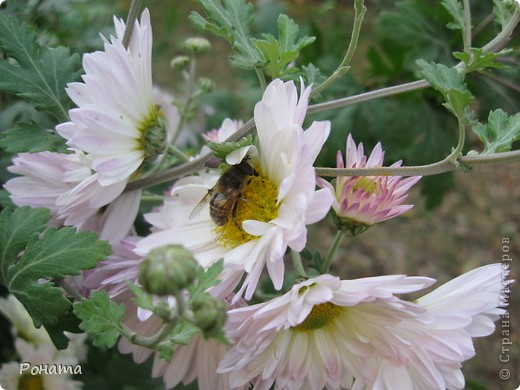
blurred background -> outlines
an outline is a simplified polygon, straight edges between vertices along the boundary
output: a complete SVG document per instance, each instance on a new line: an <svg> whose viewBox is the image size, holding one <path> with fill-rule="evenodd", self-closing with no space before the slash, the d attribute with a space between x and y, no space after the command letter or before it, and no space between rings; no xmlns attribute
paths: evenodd
<svg viewBox="0 0 520 390"><path fill-rule="evenodd" d="M407 203L416 205L408 214L373 227L358 237L345 239L332 270L344 278L352 278L400 273L433 277L442 283L480 265L500 261L504 250L502 240L507 238L512 270L511 279L518 279L520 267L520 177L517 164L479 166L469 172L449 173L425 178L412 190ZM447 28L451 18L437 0L387 1L365 1L368 10L351 71L310 103L316 103L420 79L414 60L422 58L450 66L456 63L451 53L462 48L460 33ZM334 166L337 149L344 152L347 133L352 133L355 141L364 143L366 152L370 152L377 142L382 142L385 152L385 166L402 159L405 165L427 164L444 158L456 143L457 127L455 118L443 108L441 95L430 88L315 114L308 117L308 121L327 119L332 121L332 133L317 162L317 166ZM171 58L185 54L183 44L187 37L203 36L212 42L212 50L197 60L197 76L211 79L216 87L198 101L199 106L187 128L195 134L187 148L197 149L194 141L203 141L199 134L220 126L225 117L248 120L261 93L255 73L230 67L229 55L231 51L227 42L198 29L187 20L192 11L203 12L198 1L164 1L144 1L150 10L154 32L154 82L175 96L182 96L186 87L183 75L170 67ZM299 23L301 34L315 36L317 41L303 49L296 64L312 64L320 71L315 80L322 80L336 69L348 46L353 18L352 1L326 0L256 0L252 31L257 37L262 33L276 34L276 21L280 13L285 13ZM7 12L24 20L40 32L39 41L50 46L63 45L80 54L102 48L99 32L108 38L113 32L112 14L125 19L130 1L74 0L7 0ZM464 368L468 389L515 389L520 382L520 294L514 285L510 298L509 338L513 343L508 364L499 362L503 327L498 321L496 333L476 342L477 357L465 363ZM501 108L510 115L520 111L520 32L518 27L511 39L512 52L502 59L510 68L487 74L470 74L466 80L475 98L473 109L480 120L486 123L488 111ZM93 350L89 353L90 369L81 379L87 382L86 388L139 388L139 378L149 367L135 368L130 360L111 351ZM11 96L0 95L0 132L18 121L32 119L53 128L52 119L27 107L24 102ZM473 46L478 47L492 39L501 28L491 17L493 2L472 1ZM311 228L310 246L325 253L335 234L333 224L327 220ZM0 363L9 360L13 350L7 321L0 316ZM3 184L9 177L6 169L12 156L0 150L0 180ZM482 149L480 141L468 130L465 151ZM500 381L498 373L502 367L510 369L513 377L507 382ZM1 191L0 204L6 207L10 203L6 191ZM110 381L119 376L129 382L119 387Z"/></svg>

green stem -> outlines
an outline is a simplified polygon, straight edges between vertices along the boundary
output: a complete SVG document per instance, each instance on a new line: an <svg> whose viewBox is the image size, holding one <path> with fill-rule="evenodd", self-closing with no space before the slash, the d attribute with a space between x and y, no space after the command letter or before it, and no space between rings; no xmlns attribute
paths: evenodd
<svg viewBox="0 0 520 390"><path fill-rule="evenodd" d="M321 272L324 274L328 273L331 265L336 254L346 234L344 231L338 230L335 237L333 242L325 259L322 266Z"/></svg>
<svg viewBox="0 0 520 390"><path fill-rule="evenodd" d="M298 277L301 277L306 278L307 276L305 269L304 269L300 253L296 251L292 250L291 249L291 254L293 266L296 273Z"/></svg>
<svg viewBox="0 0 520 390"><path fill-rule="evenodd" d="M468 51L470 49L471 45L472 35L471 16L471 12L469 2L469 0L463 0L464 16L463 42L464 47L464 51Z"/></svg>
<svg viewBox="0 0 520 390"><path fill-rule="evenodd" d="M132 0L127 20L123 38L122 43L125 48L128 48L128 44L129 44L133 28L136 20L141 8L142 4L142 0Z"/></svg>
<svg viewBox="0 0 520 390"><path fill-rule="evenodd" d="M481 155L475 156L462 156L455 160L459 163L454 165L453 152L441 161L430 164L415 166L387 167L361 168L335 168L319 167L315 168L316 174L325 177L350 176L428 176L435 175L455 170L457 168L455 165L459 165L465 168L471 168L475 166L498 163L508 163L520 161L520 149L514 151Z"/></svg>
<svg viewBox="0 0 520 390"><path fill-rule="evenodd" d="M314 96L319 93L337 79L343 76L350 68L350 64L356 50L359 39L362 23L367 9L364 4L364 0L355 0L354 5L354 22L350 40L348 48L344 58L338 67L331 76L318 86L311 91L311 96Z"/></svg>
<svg viewBox="0 0 520 390"><path fill-rule="evenodd" d="M175 319L170 322L165 323L157 333L151 336L141 336L136 333L129 328L123 323L120 324L120 333L125 337L133 344L144 347L149 348L153 348L155 347L166 338L169 336L177 324L177 320Z"/></svg>
<svg viewBox="0 0 520 390"><path fill-rule="evenodd" d="M76 300L80 300L86 297L80 294L77 290L70 286L65 280L60 278L59 280L58 278L53 281L58 285Z"/></svg>
<svg viewBox="0 0 520 390"><path fill-rule="evenodd" d="M188 157L179 149L173 145L169 145L168 148L169 153L173 156L175 157L183 163L189 161Z"/></svg>
<svg viewBox="0 0 520 390"><path fill-rule="evenodd" d="M255 69L259 82L262 91L265 91L267 84L264 73L263 73L261 69L257 68L255 68Z"/></svg>
<svg viewBox="0 0 520 390"><path fill-rule="evenodd" d="M161 203L164 201L164 197L163 195L147 194L141 196L141 202L157 203Z"/></svg>

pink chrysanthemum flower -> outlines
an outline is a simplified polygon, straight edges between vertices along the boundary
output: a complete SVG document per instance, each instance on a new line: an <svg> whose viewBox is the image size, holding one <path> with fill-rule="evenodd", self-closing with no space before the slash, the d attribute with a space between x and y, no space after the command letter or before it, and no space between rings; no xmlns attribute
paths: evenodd
<svg viewBox="0 0 520 390"><path fill-rule="evenodd" d="M414 205L402 205L408 194L409 189L420 180L420 176L405 178L398 176L341 176L336 179L334 187L325 181L319 181L322 185L330 188L335 194L335 200L332 206L335 212L335 221L339 229L347 231L354 235L362 232L372 225L400 215L410 209ZM384 152L379 142L367 159L361 142L357 147L349 133L346 145L346 164L344 161L341 152L337 152L337 168L360 168L383 167ZM390 167L401 167L402 161L397 161Z"/></svg>
<svg viewBox="0 0 520 390"><path fill-rule="evenodd" d="M152 159L163 152L168 138L167 129L175 130L175 124L178 120L177 111L167 109L163 111L154 98L151 72L152 32L149 13L147 9L142 13L141 21L135 23L128 48L124 47L122 41L126 23L114 17L116 36L109 41L105 40L104 51L85 54L83 58L83 66L86 73L83 77L83 81L69 84L67 90L68 95L79 107L69 111L71 121L57 126L56 131L68 140L67 144L73 149L83 151L92 162L92 169L98 174L97 181L103 186L127 181L133 173L137 171L146 159Z"/></svg>
<svg viewBox="0 0 520 390"><path fill-rule="evenodd" d="M277 79L271 82L265 91L262 100L255 106L254 117L258 135L258 145L239 148L225 158L230 167L242 164L242 172L249 171L229 216L216 223L207 205L194 219L191 214L199 202L215 184L218 177L194 179L177 184L172 192L172 202L177 204L177 208L169 208L172 220L166 225L161 216L152 215L147 218L158 229L138 244L137 253L144 254L157 246L180 243L191 250L202 265L206 266L223 257L225 267L245 271L247 275L237 295L250 299L255 290L262 272L266 268L275 288L281 289L284 275L284 255L288 247L296 251L302 251L306 243L307 230L306 225L319 221L326 215L332 202L332 194L326 189L316 190L316 178L313 164L330 131L330 122L313 122L306 131L302 127L307 110L310 88L303 87L299 98L294 82L283 82Z"/></svg>
<svg viewBox="0 0 520 390"><path fill-rule="evenodd" d="M475 355L472 338L488 335L494 331L494 322L503 312L500 294L502 287L501 264L492 264L471 271L449 282L415 302L404 301L394 295L416 291L431 285L435 280L422 277L408 277L401 275L345 280L329 275L322 275L293 286L288 293L271 301L230 311L226 327L234 346L221 362L218 372L230 373L230 389L252 382L255 389L268 389L274 384L276 389L337 389L341 388L364 389L463 389L465 380L460 369L462 362Z"/></svg>

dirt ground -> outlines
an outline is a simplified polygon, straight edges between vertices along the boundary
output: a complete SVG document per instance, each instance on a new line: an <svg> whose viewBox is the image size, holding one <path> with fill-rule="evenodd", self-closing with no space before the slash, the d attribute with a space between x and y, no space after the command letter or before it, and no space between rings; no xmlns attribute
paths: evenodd
<svg viewBox="0 0 520 390"><path fill-rule="evenodd" d="M517 164L480 166L469 173L455 173L456 189L446 195L441 206L434 210L427 210L418 188L414 189L406 203L416 204L414 208L405 215L372 227L358 237L346 238L338 252L333 271L345 278L353 278L401 273L432 277L438 280L437 286L450 279L479 266L495 262L500 262L507 249L512 260L510 264L512 271L511 279L519 280L520 270L520 177ZM476 341L477 356L464 364L463 369L467 382L467 388L480 389L516 389L520 383L520 294L516 282L513 286L507 309L510 316L510 322L496 322L497 329L493 335ZM325 243L324 252L335 235L334 229L329 226L314 232L314 244ZM502 369L510 370L511 378L505 381L500 379L499 374ZM500 362L501 353L503 359L509 362ZM513 345L507 344L509 338Z"/></svg>

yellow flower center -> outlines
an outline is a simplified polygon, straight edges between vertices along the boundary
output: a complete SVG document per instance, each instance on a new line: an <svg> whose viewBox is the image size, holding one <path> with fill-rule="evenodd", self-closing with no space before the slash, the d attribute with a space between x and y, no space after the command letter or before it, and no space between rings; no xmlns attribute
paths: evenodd
<svg viewBox="0 0 520 390"><path fill-rule="evenodd" d="M374 180L373 180L368 177L359 177L356 182L353 188L354 192L361 188L363 191L372 193L373 194L377 192L377 187Z"/></svg>
<svg viewBox="0 0 520 390"><path fill-rule="evenodd" d="M19 379L19 384L18 389L21 390L43 390L45 389L41 375L37 375L23 374Z"/></svg>
<svg viewBox="0 0 520 390"><path fill-rule="evenodd" d="M342 312L344 308L340 306L335 305L329 302L324 302L326 303L315 305L309 314L303 322L296 326L291 328L297 331L306 332L313 331L324 327L334 322L337 316Z"/></svg>
<svg viewBox="0 0 520 390"><path fill-rule="evenodd" d="M215 226L213 230L220 245L233 248L248 242L256 237L247 233L242 227L242 223L246 220L254 220L264 222L268 222L274 219L278 214L278 206L277 201L278 189L268 178L257 171L258 175L248 177L244 187L237 199L234 212L230 209L230 214L226 223L221 226Z"/></svg>

